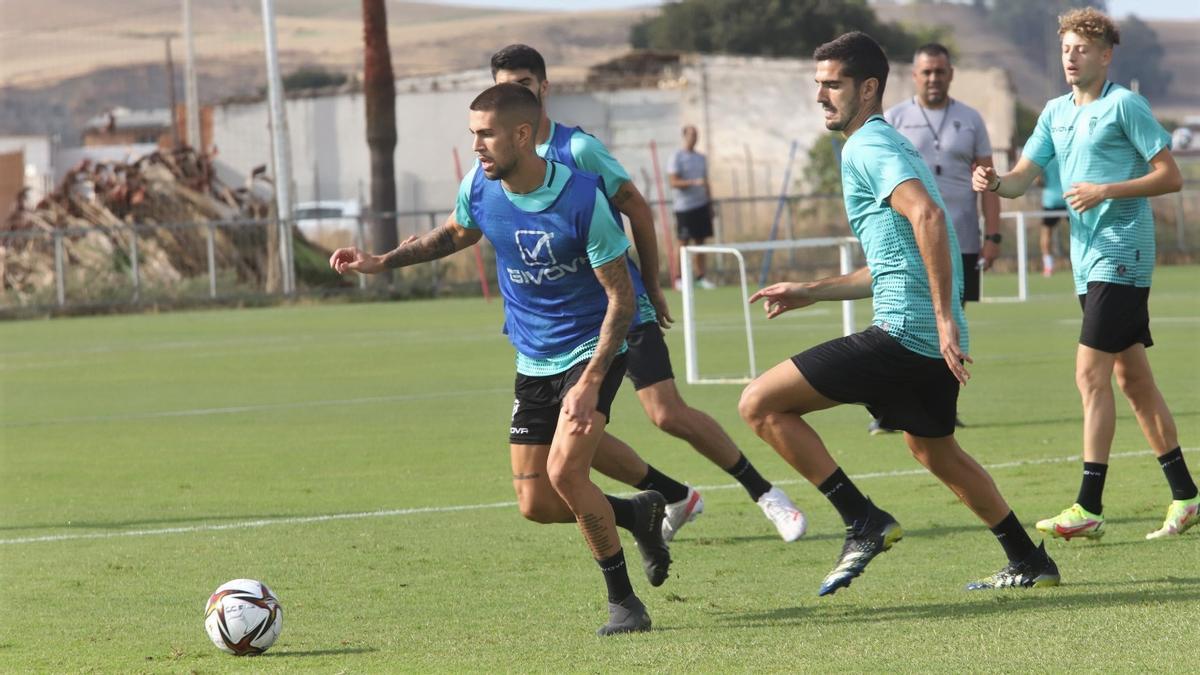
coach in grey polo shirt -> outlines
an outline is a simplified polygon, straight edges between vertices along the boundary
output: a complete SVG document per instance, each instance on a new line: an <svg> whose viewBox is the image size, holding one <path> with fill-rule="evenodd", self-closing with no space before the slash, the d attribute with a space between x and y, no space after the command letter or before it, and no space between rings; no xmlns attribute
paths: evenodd
<svg viewBox="0 0 1200 675"><path fill-rule="evenodd" d="M893 106L884 113L885 120L911 141L933 173L950 219L954 226L963 256L964 284L963 303L979 300L979 270L989 268L999 253L999 198L993 193L978 194L971 189L971 176L975 165L992 166L992 150L986 127L980 114L968 105L949 97L949 87L954 75L948 50L940 44L932 43L920 47L915 54L912 74L917 94L914 98ZM982 246L979 226L978 199L982 199L986 235Z"/></svg>

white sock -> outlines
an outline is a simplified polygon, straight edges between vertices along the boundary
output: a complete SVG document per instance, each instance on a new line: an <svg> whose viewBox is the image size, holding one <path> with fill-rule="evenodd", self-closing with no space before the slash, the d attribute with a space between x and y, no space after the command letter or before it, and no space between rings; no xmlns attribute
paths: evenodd
<svg viewBox="0 0 1200 675"><path fill-rule="evenodd" d="M1047 254L1043 256L1043 267L1045 270L1052 271L1054 267L1054 259L1052 255Z"/></svg>

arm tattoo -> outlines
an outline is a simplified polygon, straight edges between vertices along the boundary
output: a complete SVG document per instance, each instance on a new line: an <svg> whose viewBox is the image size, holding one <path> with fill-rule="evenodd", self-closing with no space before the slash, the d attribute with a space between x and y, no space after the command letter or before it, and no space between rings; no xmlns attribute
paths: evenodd
<svg viewBox="0 0 1200 675"><path fill-rule="evenodd" d="M409 244L398 247L384 256L384 262L387 267L392 269L430 261L447 256L459 250L453 226L447 225L442 225Z"/></svg>
<svg viewBox="0 0 1200 675"><path fill-rule="evenodd" d="M632 282L624 255L594 270L608 297L608 307L601 327L598 344L592 361L603 372L607 372L630 328L636 309Z"/></svg>
<svg viewBox="0 0 1200 675"><path fill-rule="evenodd" d="M535 480L540 478L541 474L536 472L528 473L520 472L513 474L513 480Z"/></svg>
<svg viewBox="0 0 1200 675"><path fill-rule="evenodd" d="M626 181L611 199L611 203L619 209L633 197L634 189L631 182Z"/></svg>

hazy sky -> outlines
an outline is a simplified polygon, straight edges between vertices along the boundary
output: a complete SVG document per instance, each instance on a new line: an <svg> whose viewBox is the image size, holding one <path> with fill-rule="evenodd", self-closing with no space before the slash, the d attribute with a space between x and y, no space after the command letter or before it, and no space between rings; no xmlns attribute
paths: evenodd
<svg viewBox="0 0 1200 675"><path fill-rule="evenodd" d="M654 6L660 4L662 0L431 0L439 3L521 9L559 9L563 8L583 10ZM1200 19L1200 3L1192 0L1108 0L1109 9L1116 17L1122 17L1131 12L1135 13L1140 17L1148 19L1167 19L1171 18Z"/></svg>

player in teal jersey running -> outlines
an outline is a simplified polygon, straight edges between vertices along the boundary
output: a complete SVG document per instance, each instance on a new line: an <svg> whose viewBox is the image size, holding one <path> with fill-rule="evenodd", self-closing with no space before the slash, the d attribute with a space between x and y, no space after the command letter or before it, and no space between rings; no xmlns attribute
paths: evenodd
<svg viewBox="0 0 1200 675"><path fill-rule="evenodd" d="M873 297L874 324L864 331L818 345L771 369L746 386L738 410L754 431L828 498L845 522L847 533L839 559L818 590L822 596L849 585L875 556L903 537L899 522L864 496L836 463L805 415L841 404L861 403L887 427L902 430L911 453L993 530L1009 561L998 573L968 585L968 589L1058 585L1060 573L1041 545L1036 547L986 471L960 447L954 436L958 391L968 378L968 330L961 306L963 282L959 248L933 175L912 144L884 120L880 110L889 67L882 48L866 34L852 31L815 50L817 99L825 111L825 127L846 135L841 164L844 200L852 231L863 245L867 266L849 274L806 283L778 283L757 291L749 301L764 300L767 318L819 302Z"/></svg>
<svg viewBox="0 0 1200 675"><path fill-rule="evenodd" d="M444 225L385 254L373 255L352 247L335 250L329 262L337 272L373 273L438 259L470 246L486 236L495 249L505 307L505 332L517 350L515 394L509 437L513 484L522 516L539 523L577 522L604 576L608 592L609 620L597 633L604 635L649 630L652 623L643 603L633 592L616 526L632 532L638 544L651 585L658 586L667 578L671 555L661 533L666 503L659 492L645 491L628 500L605 495L590 479L591 466L610 416L611 404L624 376L626 347L624 338L636 312L633 284L624 258L628 242L594 176L539 158L533 150L541 103L523 87L502 83L483 92L470 104L470 129L479 162L464 182L466 195Z"/></svg>
<svg viewBox="0 0 1200 675"><path fill-rule="evenodd" d="M545 105L550 86L543 57L533 48L523 44L512 44L493 54L490 64L495 81L515 83L530 89L544 105L538 135L538 154L601 176L611 204L628 218L640 266L629 265L636 285L643 283L645 292L639 295L639 313L627 338L629 344L628 375L646 414L659 429L690 444L698 452L736 479L788 543L804 535L808 521L783 490L774 486L759 473L718 422L709 415L686 404L675 383L669 352L662 332L673 322L658 280L658 248L652 212L625 169L599 140L578 128L567 127L549 119ZM637 488L659 490L669 500L663 534L668 541L703 510L703 497L694 489L658 472L610 437L603 440L595 468L606 475Z"/></svg>
<svg viewBox="0 0 1200 675"><path fill-rule="evenodd" d="M1091 8L1070 11L1059 18L1062 65L1072 92L1048 102L1014 170L1002 176L984 166L974 172L973 187L978 191L990 190L1010 199L1023 195L1049 162L1057 161L1069 211L1073 276L1084 317L1076 357L1076 382L1084 405L1083 475L1076 503L1056 516L1038 522L1038 529L1052 536L1100 538L1104 533L1102 496L1115 429L1115 402L1111 382L1113 374L1134 412L1145 437L1160 462L1173 496L1162 527L1145 535L1150 539L1179 535L1200 521L1200 495L1185 463L1172 414L1156 384L1145 349L1153 344L1149 328L1148 300L1155 261L1154 221L1148 198L1181 190L1182 177L1169 149L1170 137L1154 118L1144 98L1106 79L1119 33L1110 18Z"/></svg>

